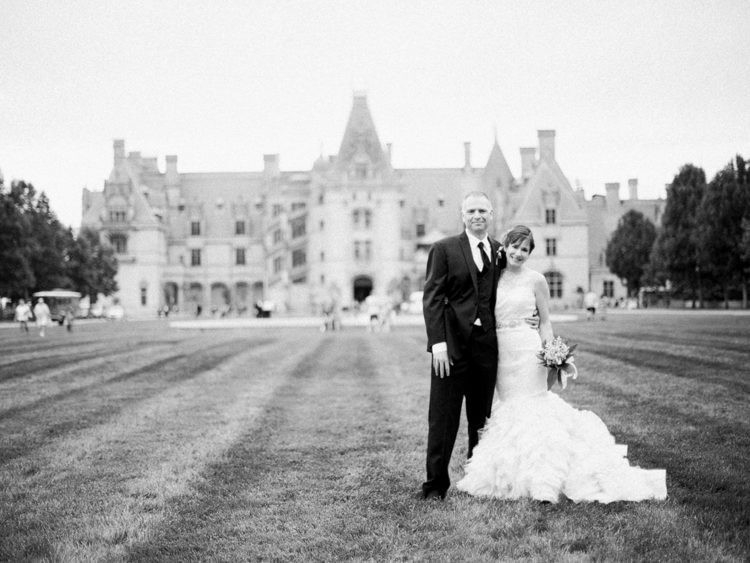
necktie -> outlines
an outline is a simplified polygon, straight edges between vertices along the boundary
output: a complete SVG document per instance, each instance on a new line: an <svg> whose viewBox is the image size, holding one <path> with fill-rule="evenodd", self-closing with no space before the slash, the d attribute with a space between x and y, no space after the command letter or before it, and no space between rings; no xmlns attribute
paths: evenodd
<svg viewBox="0 0 750 563"><path fill-rule="evenodd" d="M490 262L488 257L484 250L484 243L479 241L478 246L482 260L483 266L483 270L481 271L484 271L490 267Z"/></svg>

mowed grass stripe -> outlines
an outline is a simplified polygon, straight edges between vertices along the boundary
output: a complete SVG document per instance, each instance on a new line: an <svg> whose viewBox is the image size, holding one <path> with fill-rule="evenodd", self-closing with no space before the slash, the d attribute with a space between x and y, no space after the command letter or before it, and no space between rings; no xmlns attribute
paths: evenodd
<svg viewBox="0 0 750 563"><path fill-rule="evenodd" d="M90 356L75 358L64 367L60 367L55 358L47 358L47 362L41 365L38 371L3 381L0 385L0 420L7 417L9 413L16 412L38 401L101 381L122 365L132 366L145 365L153 361L153 357L169 353L173 355L178 347L173 344L169 346L156 342L152 345L143 345L136 349L122 349L108 350L100 346L98 352Z"/></svg>
<svg viewBox="0 0 750 563"><path fill-rule="evenodd" d="M204 350L210 350L215 344L207 344L198 337L194 337L181 342L173 342L169 347L165 347L163 342L155 341L153 347L143 346L134 350L108 352L103 348L96 362L84 360L66 370L58 372L54 367L54 359L50 359L50 365L39 375L29 376L12 384L0 385L4 396L0 404L12 405L0 411L0 421L20 415L34 419L39 413L43 413L56 403L64 400L71 401L78 395L83 396L99 387L114 384L146 374L161 372L176 362L185 360L190 356L200 356ZM262 342L255 340L253 346L263 345L270 340L266 339ZM53 377L47 376L51 373L55 373Z"/></svg>
<svg viewBox="0 0 750 563"><path fill-rule="evenodd" d="M247 339L241 338L166 357L134 369L118 373L111 378L89 384L86 388L72 390L43 400L31 408L12 413L10 418L0 417L0 464L7 463L63 436L99 424L114 416L129 403L157 393L177 381L189 379L216 367L247 348Z"/></svg>
<svg viewBox="0 0 750 563"><path fill-rule="evenodd" d="M198 560L329 559L346 558L355 546L347 532L347 522L352 518L351 507L358 502L370 503L377 500L374 493L387 495L379 484L382 479L367 461L384 453L393 440L378 422L389 411L382 399L366 332L349 332L325 335L324 346L294 368L286 385L278 389L263 415L260 426L247 433L228 452L223 461L208 468L203 479L196 483L194 492L179 501L174 508L174 514L150 543L132 549L131 560Z"/></svg>
<svg viewBox="0 0 750 563"><path fill-rule="evenodd" d="M214 462L237 437L255 424L269 397L279 385L283 385L292 366L299 362L300 356L314 348L319 336L298 338L292 350L282 338L270 346L254 346L256 338L249 338L243 351L227 356L225 361L191 378L177 379L157 394L129 404L105 423L68 437L0 469L2 501L0 505L0 534L7 539L0 550L0 559L36 558L58 560L122 560L129 545L142 543L165 516L165 508L170 498L184 494L188 484L197 478L206 464ZM224 337L211 335L210 339L218 346Z"/></svg>
<svg viewBox="0 0 750 563"><path fill-rule="evenodd" d="M75 335L86 340L77 343L71 342L55 347L56 353L52 354L46 349L41 347L28 354L19 353L12 346L8 346L8 351L5 355L7 362L0 366L0 385L21 378L29 376L42 377L50 377L88 360L100 360L114 354L131 352L135 350L142 350L146 351L150 348L166 345L174 345L173 341L163 339L147 341L131 339L118 340L92 339L88 334L84 336Z"/></svg>

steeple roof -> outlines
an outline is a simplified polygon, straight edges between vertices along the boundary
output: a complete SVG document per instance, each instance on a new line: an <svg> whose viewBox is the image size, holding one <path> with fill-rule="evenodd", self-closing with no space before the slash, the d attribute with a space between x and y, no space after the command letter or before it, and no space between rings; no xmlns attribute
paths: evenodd
<svg viewBox="0 0 750 563"><path fill-rule="evenodd" d="M506 160L499 145L496 136L495 141L488 159L484 172L485 181L500 180L500 185L492 181L492 185L506 189L511 187L514 179Z"/></svg>
<svg viewBox="0 0 750 563"><path fill-rule="evenodd" d="M381 144L368 106L366 94L359 92L354 94L353 105L341 144L336 162L336 169L341 172L348 170L357 162L364 161L377 170L390 169L390 165L386 157Z"/></svg>

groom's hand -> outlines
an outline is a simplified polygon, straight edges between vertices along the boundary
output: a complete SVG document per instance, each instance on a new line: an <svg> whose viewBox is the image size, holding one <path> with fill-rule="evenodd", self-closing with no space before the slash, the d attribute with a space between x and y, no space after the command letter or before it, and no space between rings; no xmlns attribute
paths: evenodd
<svg viewBox="0 0 750 563"><path fill-rule="evenodd" d="M442 378L450 375L450 367L451 363L448 354L447 350L443 351L433 351L432 356L433 369L436 376Z"/></svg>
<svg viewBox="0 0 750 563"><path fill-rule="evenodd" d="M540 323L540 319L538 311L538 309L537 308L534 312L534 316L524 318L525 322L533 329L535 330L539 328Z"/></svg>

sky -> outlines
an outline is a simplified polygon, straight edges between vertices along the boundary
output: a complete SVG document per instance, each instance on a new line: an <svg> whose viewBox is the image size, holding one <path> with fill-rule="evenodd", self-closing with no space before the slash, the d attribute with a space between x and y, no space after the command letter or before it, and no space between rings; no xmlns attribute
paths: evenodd
<svg viewBox="0 0 750 563"><path fill-rule="evenodd" d="M738 154L750 158L750 3L745 0L609 1L360 0L82 1L0 0L0 167L6 183L21 178L49 196L52 208L65 225L80 226L82 189L101 190L112 168L114 139L124 139L126 152L139 150L144 157L156 157L163 172L165 155L177 155L179 172L261 171L264 154L279 154L281 170L309 170L319 154L337 154L355 92L364 91L382 144L392 143L394 168L462 167L465 142L472 142L472 165L483 167L496 138L515 177L520 175L520 147L537 146L537 130L555 129L557 161L573 186L583 188L587 197L605 192L604 183L618 182L626 199L628 178L637 178L641 198L665 197L665 186L686 162L704 168L709 179Z"/></svg>

